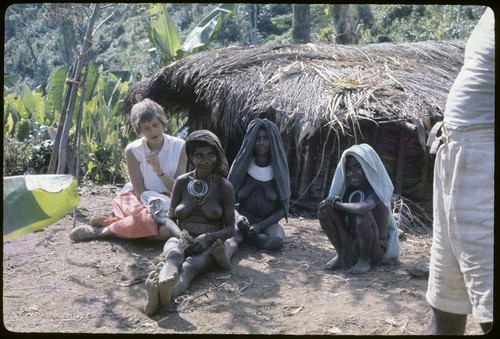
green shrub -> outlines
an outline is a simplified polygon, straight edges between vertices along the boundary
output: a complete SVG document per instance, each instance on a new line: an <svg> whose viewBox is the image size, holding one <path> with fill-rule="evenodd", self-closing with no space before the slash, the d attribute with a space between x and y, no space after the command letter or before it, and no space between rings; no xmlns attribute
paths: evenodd
<svg viewBox="0 0 500 339"><path fill-rule="evenodd" d="M9 176L20 175L24 174L26 170L28 170L32 154L32 150L31 145L27 142L21 142L17 141L8 135L4 135L4 142L3 165L3 176Z"/></svg>
<svg viewBox="0 0 500 339"><path fill-rule="evenodd" d="M31 158L29 162L29 169L36 173L41 174L46 174L48 169L48 165L49 165L52 152L52 148L54 143L53 140L45 140L39 145L32 146L32 154Z"/></svg>

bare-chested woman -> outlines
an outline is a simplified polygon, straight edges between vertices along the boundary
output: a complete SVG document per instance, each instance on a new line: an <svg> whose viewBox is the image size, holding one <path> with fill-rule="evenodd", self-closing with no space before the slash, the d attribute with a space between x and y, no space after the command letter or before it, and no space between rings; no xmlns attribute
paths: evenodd
<svg viewBox="0 0 500 339"><path fill-rule="evenodd" d="M384 258L399 258L399 242L397 230L390 203L393 190L393 185L380 159L374 150L368 144L354 145L344 152L336 170L330 191L329 196L319 204L318 216L320 224L336 251L335 257L327 263L326 269L333 270L340 268L346 268L350 273L359 274L369 271L372 265Z"/></svg>
<svg viewBox="0 0 500 339"><path fill-rule="evenodd" d="M192 133L186 139L186 152L190 163L194 166L195 170L179 176L174 183L168 216L179 226L180 235L167 241L164 247L165 262L160 272L151 272L146 282L146 287L148 298L144 311L147 315L152 315L162 306L166 306L174 299L185 292L193 278L210 269L214 268L216 264L226 269L230 268L229 259L224 250L223 242L234 235L235 215L235 208L234 191L230 182L225 178L228 167L227 161L218 138L211 132L207 130L200 130Z"/></svg>
<svg viewBox="0 0 500 339"><path fill-rule="evenodd" d="M289 176L287 161L282 142L277 126L272 122L266 119L254 119L249 125L242 145L234 161L227 179L233 184L238 206L236 216L237 225L234 237L227 240L225 244L228 256L232 257L240 243L244 241L262 249L275 250L283 246L285 238L285 233L278 221L288 217L290 191Z"/></svg>

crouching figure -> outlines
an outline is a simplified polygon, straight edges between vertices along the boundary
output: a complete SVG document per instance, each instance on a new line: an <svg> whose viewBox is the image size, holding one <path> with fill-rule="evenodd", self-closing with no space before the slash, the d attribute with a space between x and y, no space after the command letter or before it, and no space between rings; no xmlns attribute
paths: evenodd
<svg viewBox="0 0 500 339"><path fill-rule="evenodd" d="M369 271L372 265L384 259L398 259L400 251L400 247L396 222L391 210L391 199L393 192L393 185L381 160L373 148L366 143L349 147L342 155L334 176L328 197L319 204L318 211L318 216L320 224L336 251L336 255L326 265L326 269L331 270L342 268L353 274L360 274Z"/></svg>

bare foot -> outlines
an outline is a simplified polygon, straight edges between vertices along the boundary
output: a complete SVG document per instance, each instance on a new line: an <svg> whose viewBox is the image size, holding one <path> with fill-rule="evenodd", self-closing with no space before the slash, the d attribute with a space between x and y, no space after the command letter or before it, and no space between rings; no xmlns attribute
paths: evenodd
<svg viewBox="0 0 500 339"><path fill-rule="evenodd" d="M230 260L225 251L225 248L223 243L221 239L217 239L212 246L211 253L212 256L220 267L225 270L231 270L231 267Z"/></svg>
<svg viewBox="0 0 500 339"><path fill-rule="evenodd" d="M355 274L360 274L365 273L369 271L371 267L371 262L372 261L359 259L355 265L349 270L350 273Z"/></svg>
<svg viewBox="0 0 500 339"><path fill-rule="evenodd" d="M145 285L147 293L147 300L146 304L144 308L144 312L147 316L154 314L158 310L159 304L159 292L158 279L158 275L156 271L152 271L146 280Z"/></svg>
<svg viewBox="0 0 500 339"><path fill-rule="evenodd" d="M159 282L159 296L161 305L166 306L170 304L171 300L171 292L173 287L177 281L178 276L178 272L174 272L173 275L164 280L160 281Z"/></svg>
<svg viewBox="0 0 500 339"><path fill-rule="evenodd" d="M336 270L340 268L341 267L341 263L339 255L337 255L327 263L325 269L328 270Z"/></svg>

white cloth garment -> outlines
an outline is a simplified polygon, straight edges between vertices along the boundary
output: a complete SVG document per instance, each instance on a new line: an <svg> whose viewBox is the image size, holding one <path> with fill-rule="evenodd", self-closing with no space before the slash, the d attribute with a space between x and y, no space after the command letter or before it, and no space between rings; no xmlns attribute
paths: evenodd
<svg viewBox="0 0 500 339"><path fill-rule="evenodd" d="M378 197L387 207L389 215L388 236L388 244L387 251L383 254L383 259L395 259L399 258L400 252L400 245L397 224L392 213L391 200L394 188L389 176L383 164L375 150L369 144L360 144L351 147L344 151L337 166L331 186L328 197L332 198L336 196L343 196L347 188L346 158L349 155L353 156L360 164L369 183Z"/></svg>
<svg viewBox="0 0 500 339"><path fill-rule="evenodd" d="M146 190L150 190L158 192L170 192L164 184L161 179L154 171L151 165L146 161L151 152L148 147L146 138L143 137L136 140L127 145L126 150L131 149L135 157L140 163L140 169L143 177ZM182 148L184 144L184 140L164 133L164 142L162 148L158 154L161 169L166 174L173 178L178 166ZM122 192L132 190L132 186L130 182L123 188Z"/></svg>
<svg viewBox="0 0 500 339"><path fill-rule="evenodd" d="M163 194L159 193L155 191L147 190L149 191L144 191L141 195L140 199L143 204L147 207L155 220L159 223L165 224L167 219L167 213L170 206L170 201L171 201L169 197Z"/></svg>

